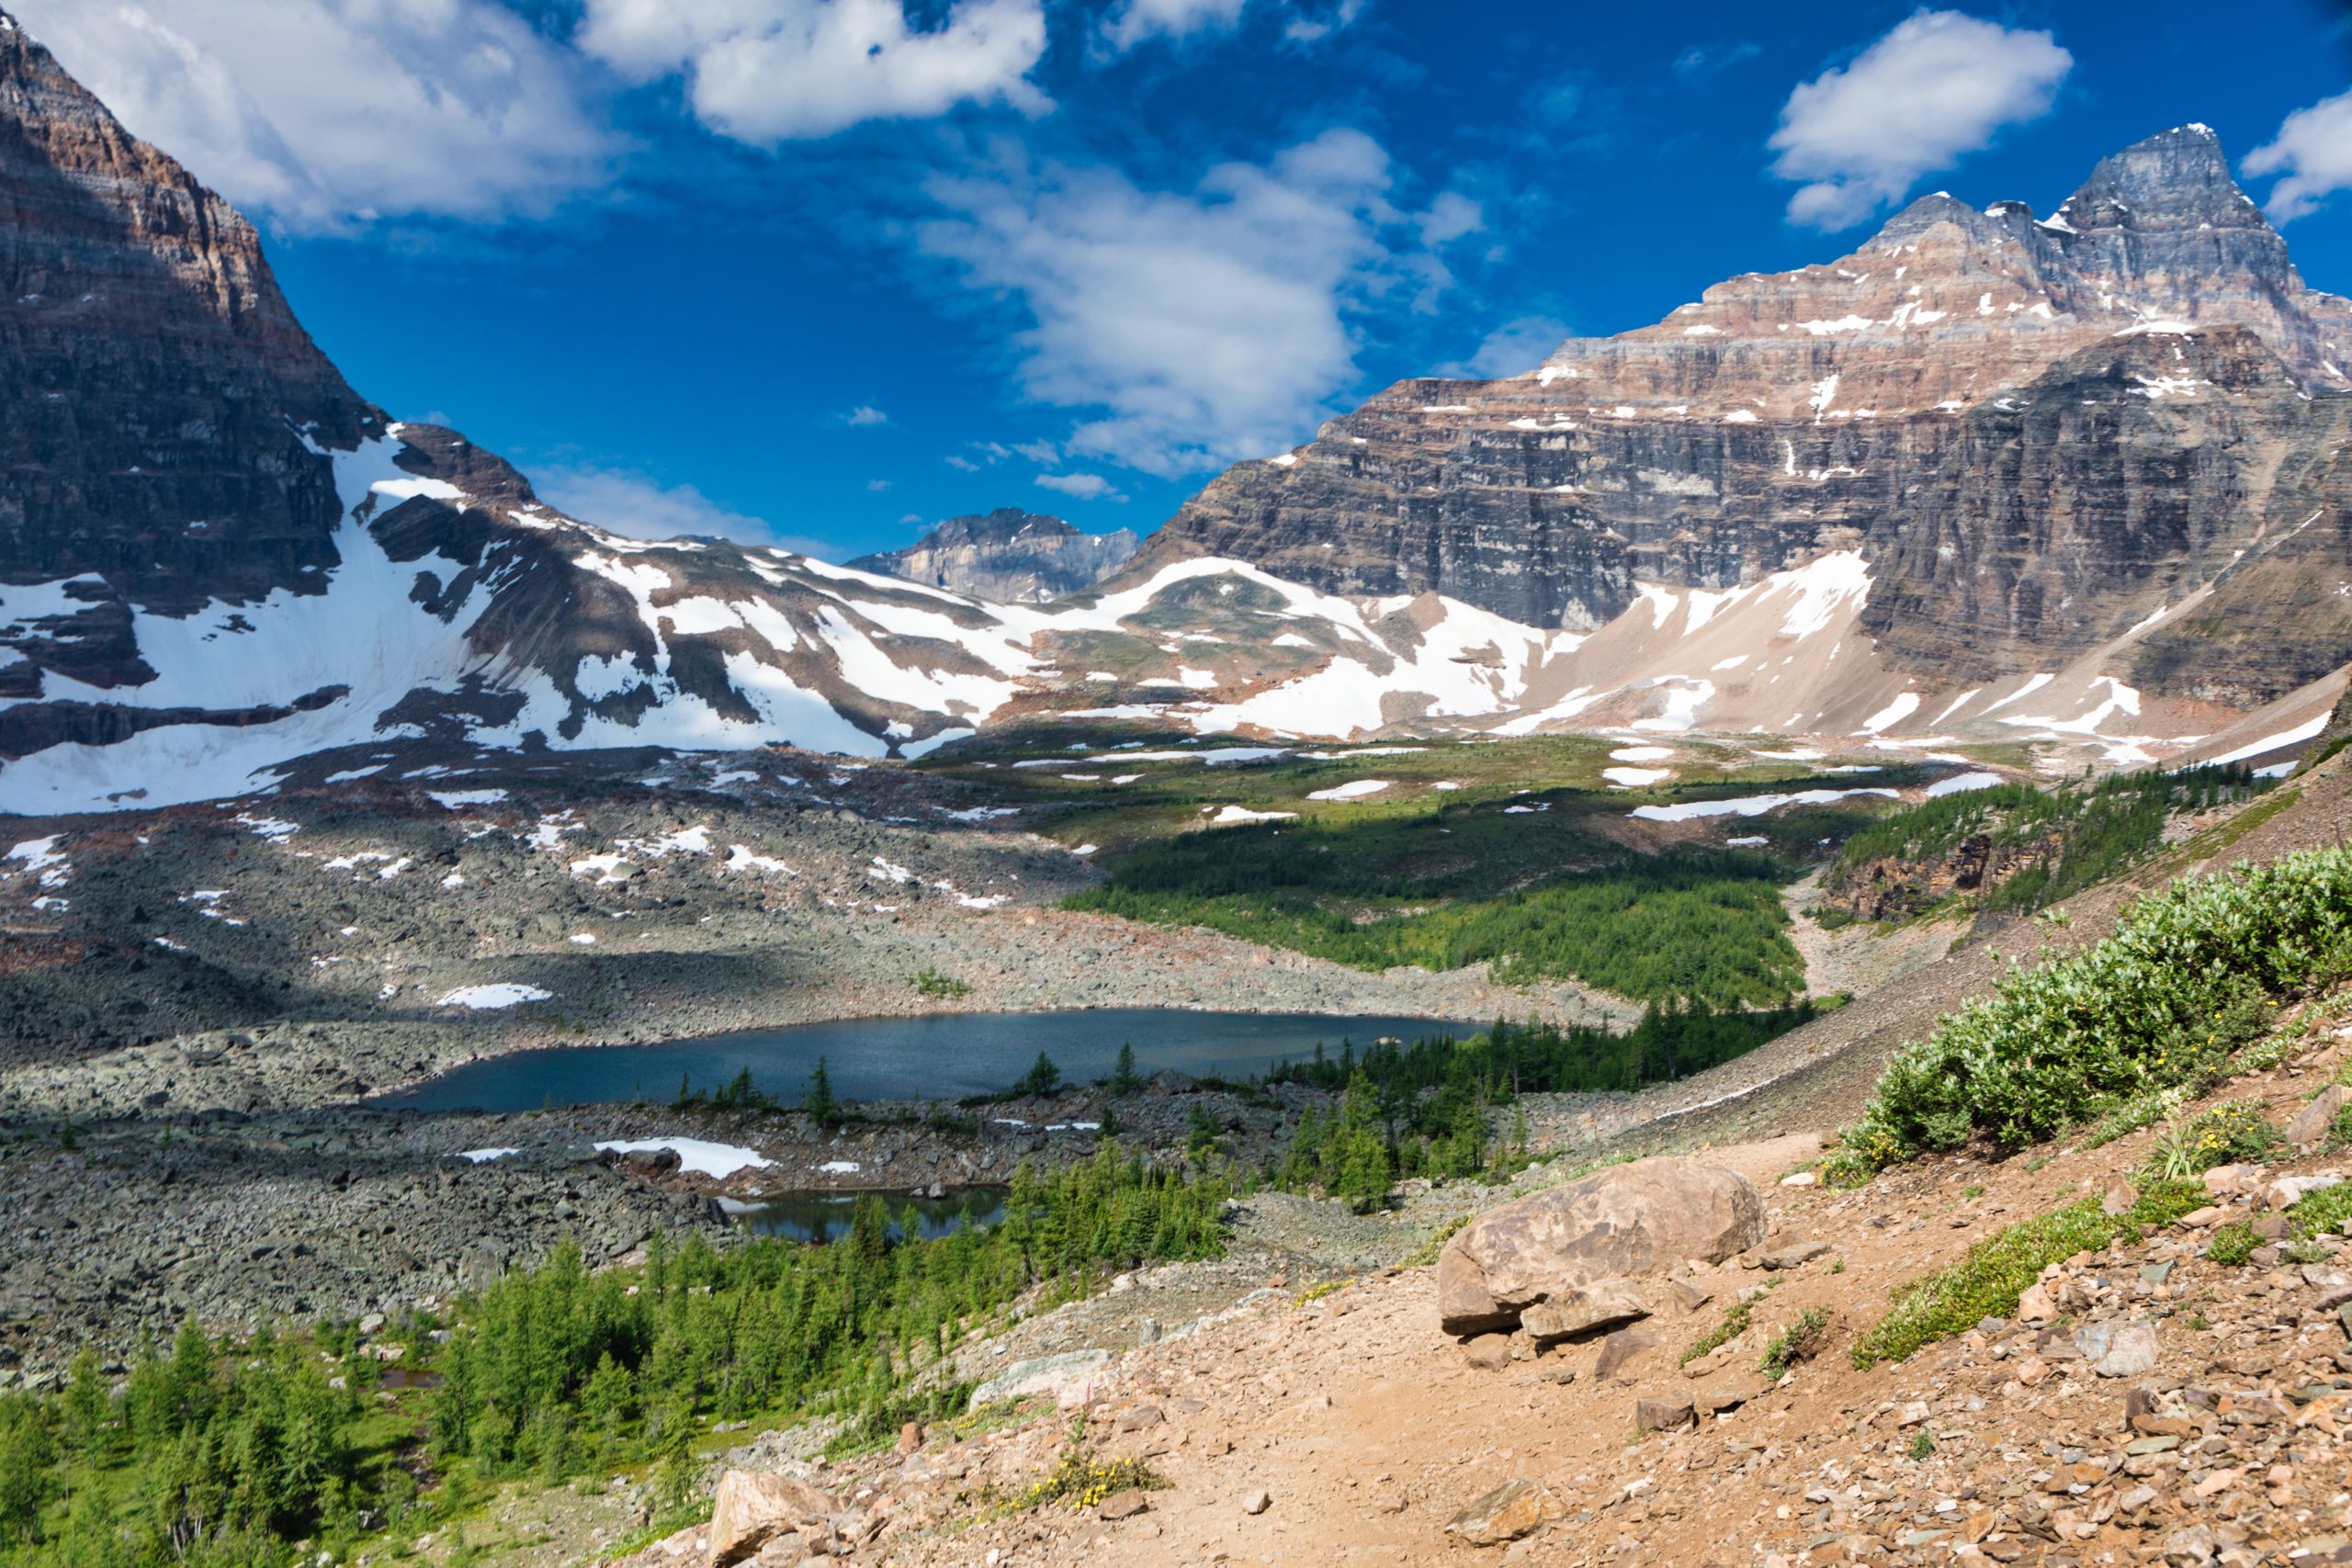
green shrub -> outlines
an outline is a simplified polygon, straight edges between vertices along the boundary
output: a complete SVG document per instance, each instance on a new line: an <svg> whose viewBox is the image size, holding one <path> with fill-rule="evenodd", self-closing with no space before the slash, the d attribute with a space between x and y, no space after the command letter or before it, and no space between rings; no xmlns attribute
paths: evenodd
<svg viewBox="0 0 2352 1568"><path fill-rule="evenodd" d="M1795 1364L1816 1354L1826 1339L1831 1315L1825 1308L1814 1307L1806 1309L1767 1347L1759 1369L1775 1382L1786 1376Z"/></svg>
<svg viewBox="0 0 2352 1568"><path fill-rule="evenodd" d="M1430 1266L1437 1262L1447 1242L1468 1224L1474 1215L1463 1214L1454 1217L1436 1228L1398 1264L1400 1269Z"/></svg>
<svg viewBox="0 0 2352 1568"><path fill-rule="evenodd" d="M2007 1147L2019 1147L2099 1117L2153 1091L2208 1081L2224 1070L2233 1052L2268 1032L2278 1000L2344 974L2352 956L2352 850L2335 846L2212 876L2182 879L2135 906L2110 937L2085 950L2010 973L1994 991L1940 1020L1934 1034L1895 1052L1860 1120L1844 1139L1861 1159L1882 1166L1980 1134Z"/></svg>
<svg viewBox="0 0 2352 1568"><path fill-rule="evenodd" d="M2091 785L2045 791L2021 783L1945 796L1890 813L1853 833L1823 880L1825 890L1834 897L1870 878L1874 897L1907 915L1970 897L1987 911L2028 913L2109 879L2161 848L2165 826L2174 814L2249 798L2271 786L2240 765L2113 774ZM1964 840L1984 839L1997 860L2013 868L2002 881L1976 895L1939 895L1935 874ZM1909 884L1890 890L1883 881L1891 860Z"/></svg>
<svg viewBox="0 0 2352 1568"><path fill-rule="evenodd" d="M2263 1245L2263 1239L2249 1224L2239 1220L2217 1228L2204 1254L2210 1261L2224 1267L2236 1268L2246 1263L2255 1250Z"/></svg>
<svg viewBox="0 0 2352 1568"><path fill-rule="evenodd" d="M1889 1315L1857 1340L1851 1356L1855 1365L1863 1370L1882 1360L1905 1359L1925 1344L1964 1331L1984 1317L2013 1314L2022 1293L2050 1264L2138 1233L2138 1226L2166 1224L2207 1201L2200 1185L2191 1181L2154 1183L2143 1191L2133 1208L2121 1216L2107 1216L2097 1199L2085 1199L2012 1225L1976 1243L1954 1264L1897 1288Z"/></svg>
<svg viewBox="0 0 2352 1568"><path fill-rule="evenodd" d="M1137 851L1115 865L1111 885L1071 896L1062 906L1156 923L1202 927L1374 971L1408 964L1443 971L1491 961L1496 979L1512 984L1573 977L1625 997L1663 1001L1690 998L1721 1007L1773 1006L1803 990L1804 964L1790 939L1781 886L1793 873L1775 859L1736 852L1678 850L1496 893L1449 878L1416 878L1366 864L1351 844L1362 830L1316 822L1193 832Z"/></svg>
<svg viewBox="0 0 2352 1568"><path fill-rule="evenodd" d="M2158 1138L2141 1171L2143 1179L2186 1179L2220 1166L2258 1160L2278 1145L2281 1135L2269 1123L2261 1101L2239 1099L2215 1106Z"/></svg>
<svg viewBox="0 0 2352 1568"><path fill-rule="evenodd" d="M1139 1458L1111 1459L1096 1455L1083 1441L1083 1417L1075 1422L1072 1439L1056 1466L1029 1486L1008 1496L997 1498L992 1512L1001 1516L1033 1509L1049 1503L1060 1503L1078 1510L1092 1509L1115 1492L1132 1489L1158 1489L1168 1484Z"/></svg>
<svg viewBox="0 0 2352 1568"><path fill-rule="evenodd" d="M931 967L926 967L912 976L911 983L917 993L927 998L955 999L968 996L974 988L970 983Z"/></svg>
<svg viewBox="0 0 2352 1568"><path fill-rule="evenodd" d="M1751 1325L1755 1307L1761 1295L1742 1299L1730 1305L1716 1325L1685 1349L1678 1363L1685 1365L1710 1353L1743 1335ZM1768 1291L1780 1283L1778 1277L1765 1281L1763 1288Z"/></svg>
<svg viewBox="0 0 2352 1568"><path fill-rule="evenodd" d="M2289 1215L2295 1237L2305 1240L2338 1234L2346 1221L2352 1219L2352 1181L2309 1193L2289 1209Z"/></svg>

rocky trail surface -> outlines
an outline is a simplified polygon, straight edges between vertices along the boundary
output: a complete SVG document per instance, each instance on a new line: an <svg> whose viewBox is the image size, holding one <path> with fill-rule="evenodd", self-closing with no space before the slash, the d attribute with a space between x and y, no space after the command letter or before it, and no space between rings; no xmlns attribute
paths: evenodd
<svg viewBox="0 0 2352 1568"><path fill-rule="evenodd" d="M2345 1173L2344 1156L2308 1153L2277 1165L2209 1172L2211 1204L2171 1225L2051 1267L2011 1318L1991 1319L1897 1363L1857 1371L1848 1354L1899 1287L2019 1218L2116 1187L2147 1155L2148 1132L2098 1148L1997 1162L1940 1157L1848 1193L1777 1179L1819 1149L1800 1134L1703 1153L1760 1185L1766 1235L1721 1264L1678 1265L1655 1313L1581 1340L1539 1344L1523 1332L1458 1340L1440 1328L1438 1269L1369 1268L1317 1291L1288 1276L1148 1341L1023 1367L1044 1393L1027 1424L963 1438L907 1432L899 1452L834 1465L794 1463L755 1445L727 1462L788 1467L823 1495L822 1517L763 1537L698 1526L628 1562L797 1562L820 1551L903 1563L1505 1562L1735 1564L1992 1562L2236 1564L2352 1561L2346 1476L2352 1461L2352 1275L2335 1257L2293 1263L2269 1240L2236 1268L2205 1256L2219 1228L2240 1222L2276 1237L2289 1197ZM1157 1479L1147 1488L1023 1509L1002 1506L1061 1463L1080 1428L1092 1461L1141 1461ZM2257 1096L2282 1124L2347 1061L2346 1043L2329 1035L2299 1060L2227 1092ZM1777 1379L1762 1364L1773 1339L1814 1312L1826 1321L1815 1344ZM1686 1353L1745 1301L1747 1325L1703 1356ZM1165 1300L1181 1268L1121 1291ZM1053 1322L1074 1306L1023 1326L1041 1348Z"/></svg>

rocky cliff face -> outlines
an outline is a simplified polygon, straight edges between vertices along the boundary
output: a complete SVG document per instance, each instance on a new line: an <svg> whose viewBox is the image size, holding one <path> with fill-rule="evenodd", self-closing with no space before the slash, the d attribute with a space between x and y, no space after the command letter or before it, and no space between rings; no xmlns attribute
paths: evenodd
<svg viewBox="0 0 2352 1568"><path fill-rule="evenodd" d="M1869 628L1914 669L1939 673L1948 656L1981 675L2041 669L2155 610L2162 596L2222 581L2251 538L2278 542L2287 509L2311 497L2324 513L2298 555L2335 536L2341 499L2324 447L2346 401L2352 304L2305 287L2278 235L2233 183L2213 133L2195 125L2163 133L2106 160L2050 220L2011 201L1980 210L1940 194L1915 202L1854 254L1822 266L1729 279L1656 325L1607 339L1569 341L1530 375L1491 382L1401 382L1294 453L1229 469L1148 542L1136 569L1193 554L1235 557L1331 592L1372 595L1439 592L1534 625L1595 628L1625 613L1645 586L1724 591L1827 550L1859 547L1891 585L1873 594ZM2217 677L2153 646L2137 674L2184 694L2237 701L2275 694L2352 652L2334 617L2314 613L2268 672L2242 658ZM2330 592L2352 558L2327 558ZM1969 584L1957 614L1939 595Z"/></svg>
<svg viewBox="0 0 2352 1568"><path fill-rule="evenodd" d="M278 291L251 225L169 158L130 134L6 15L0 13L0 581L64 584L35 623L0 624L0 695L30 695L43 671L101 691L152 677L128 636L133 607L183 615L215 598L243 604L278 592L303 594L338 560L331 536L339 511L328 463L305 443L352 446L381 422L311 342Z"/></svg>
<svg viewBox="0 0 2352 1568"><path fill-rule="evenodd" d="M851 568L893 576L999 603L1040 603L1081 592L1111 574L1135 554L1140 542L1130 529L1100 536L1087 535L1062 519L1001 507L987 513L949 519L911 546L852 560Z"/></svg>

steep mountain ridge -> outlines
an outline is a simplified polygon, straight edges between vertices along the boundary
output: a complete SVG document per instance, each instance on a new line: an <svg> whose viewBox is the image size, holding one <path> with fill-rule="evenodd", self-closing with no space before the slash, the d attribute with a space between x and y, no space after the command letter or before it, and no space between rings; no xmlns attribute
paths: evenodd
<svg viewBox="0 0 2352 1568"><path fill-rule="evenodd" d="M1844 264L1731 279L1656 328L1566 344L1531 375L1492 383L1404 382L1294 453L1227 473L1143 547L1011 509L953 522L916 546L846 568L730 540L624 538L546 506L522 474L451 430L392 421L350 389L294 321L250 226L157 149L135 140L11 22L0 40L0 250L11 286L0 331L0 810L43 813L206 798L268 787L293 757L401 739L510 749L798 747L910 758L989 724L1048 716L1335 739L1439 728L1817 736L1894 747L1971 736L2135 763L2246 720L2266 741L2334 700L2351 649L2338 338L2351 306L2307 289L2201 127L2167 133L2109 160L2053 219L1926 197ZM2296 718L2265 728L2246 713L2288 697Z"/></svg>
<svg viewBox="0 0 2352 1568"><path fill-rule="evenodd" d="M1088 535L1059 518L1005 506L989 513L949 518L910 546L850 560L851 569L906 579L973 597L1005 603L1041 603L1083 591L1105 578L1132 557L1140 545L1135 533L1123 528L1102 536Z"/></svg>
<svg viewBox="0 0 2352 1568"><path fill-rule="evenodd" d="M183 615L211 598L307 592L336 560L330 540L337 510L326 464L304 447L302 431L327 444L352 445L381 421L310 341L279 291L250 224L161 152L131 136L4 12L0 14L0 581L77 581L36 636L0 637L0 696L31 695L45 668L102 688L143 678L128 635L131 605Z"/></svg>
<svg viewBox="0 0 2352 1568"><path fill-rule="evenodd" d="M1855 253L1827 265L1727 279L1657 324L1606 339L1571 339L1528 375L1494 381L1401 382L1294 452L1229 469L1151 538L1131 570L1195 553L1239 558L1336 593L1442 592L1532 625L1592 629L1623 615L1647 586L1721 592L1832 549L1853 547L1901 582L1885 601L1911 611L1928 591L1977 570L1969 549L1929 570L1939 546L1991 550L1982 518L2016 515L2037 499L2019 488L2018 463L2075 468L2077 491L2099 484L2098 464L2053 446L2048 425L1989 442L1979 426L2030 392L2047 414L2069 400L2112 404L2131 434L2093 434L2116 462L2163 445L2210 483L2187 501L2119 472L2112 501L2052 543L2050 565L2082 605L2068 626L2044 627L2032 592L1962 652L1973 678L2031 673L2116 635L2153 608L2134 596L2148 581L2210 582L2233 560L2237 525L2268 523L2273 483L2307 481L2340 416L2352 303L2306 288L2278 236L2234 183L2211 130L2197 125L2162 133L2104 161L2049 220L2011 201L1981 211L1941 194L1917 200ZM2216 335L2232 367L2201 399L2165 370L2119 388L2103 347L2172 323ZM2301 626L2281 671L2331 668L2352 656L2352 627ZM1887 655L1915 674L1946 673L1932 628L1962 618L1940 615ZM2224 689L2235 701L2268 700L2299 682L2243 670ZM2182 696L2206 697L2196 677L2155 664L2132 672ZM2168 401L2158 421L2115 400L2118 392ZM1944 497L1934 519L1917 520L1911 499L1925 489ZM1875 636L1905 615L1880 609L1867 622ZM1953 513L1969 514L1968 539L1951 538ZM2302 421L2286 417L2285 399L2312 405Z"/></svg>

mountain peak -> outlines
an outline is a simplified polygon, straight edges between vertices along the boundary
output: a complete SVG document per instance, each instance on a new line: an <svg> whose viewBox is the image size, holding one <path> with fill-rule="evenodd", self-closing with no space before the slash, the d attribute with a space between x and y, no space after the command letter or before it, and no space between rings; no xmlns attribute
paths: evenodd
<svg viewBox="0 0 2352 1568"><path fill-rule="evenodd" d="M2060 207L2058 215L2067 226L2083 232L2103 230L2195 230L2207 223L2218 230L2258 231L2276 239L2256 205L2237 186L2217 134L2207 125L2193 123L2154 134L2101 160L2080 187Z"/></svg>
<svg viewBox="0 0 2352 1568"><path fill-rule="evenodd" d="M1041 602L1083 591L1123 565L1138 548L1137 536L1125 528L1102 536L1088 535L1061 518L1001 506L983 514L969 514L945 520L915 543L897 550L865 556L848 563L851 568L908 579L978 597L1009 603Z"/></svg>

